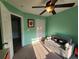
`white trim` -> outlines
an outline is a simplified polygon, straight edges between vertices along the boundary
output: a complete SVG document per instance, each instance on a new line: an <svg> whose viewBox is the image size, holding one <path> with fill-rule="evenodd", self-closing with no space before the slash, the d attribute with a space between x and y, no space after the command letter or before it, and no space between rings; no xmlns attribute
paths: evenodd
<svg viewBox="0 0 79 59"><path fill-rule="evenodd" d="M20 15L12 12L9 13L22 18L24 17Z"/></svg>

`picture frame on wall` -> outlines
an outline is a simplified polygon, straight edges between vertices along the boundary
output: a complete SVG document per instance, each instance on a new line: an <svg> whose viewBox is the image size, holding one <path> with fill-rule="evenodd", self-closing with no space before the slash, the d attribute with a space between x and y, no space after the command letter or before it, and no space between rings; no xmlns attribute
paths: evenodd
<svg viewBox="0 0 79 59"><path fill-rule="evenodd" d="M33 28L35 26L35 22L34 19L28 19L27 22L28 28Z"/></svg>

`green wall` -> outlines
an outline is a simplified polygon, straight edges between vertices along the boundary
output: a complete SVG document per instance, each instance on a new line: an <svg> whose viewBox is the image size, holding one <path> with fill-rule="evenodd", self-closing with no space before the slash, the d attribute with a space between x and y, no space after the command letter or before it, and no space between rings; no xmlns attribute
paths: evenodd
<svg viewBox="0 0 79 59"><path fill-rule="evenodd" d="M40 19L44 20L43 19L45 20L46 18L46 34L47 36L58 33L67 34L71 36L72 36L73 40L73 41L77 43L78 39L78 13L77 15L78 11L77 7L72 8L68 10L62 12L55 15L49 16L45 18L45 17L35 15L28 13L26 13L18 9L12 5L8 3L8 0L7 2L3 0L1 0L8 9L9 11L17 14L23 16L24 24L24 29L23 36L22 45L24 46L28 44L31 44L33 40L34 41L36 40L32 38L36 38L36 27L32 28L33 29L28 29L27 24L27 19L29 19L29 18L37 20L37 19L42 20Z"/></svg>
<svg viewBox="0 0 79 59"><path fill-rule="evenodd" d="M36 27L29 29L28 30L27 23L27 19L33 19L37 20L37 19L41 20L46 19L44 17L35 15L29 13L25 13L22 11L18 9L14 6L12 5L7 1L7 2L3 0L1 0L10 12L12 12L19 15L23 16L24 23L23 21L24 25L23 23L24 27L24 28L23 32L24 30L23 35L22 44L23 46L33 43L31 42L36 40L33 38L36 38Z"/></svg>
<svg viewBox="0 0 79 59"><path fill-rule="evenodd" d="M70 35L72 37L73 41L73 42L77 43L78 41L78 8L76 7L74 7L72 8L62 12L55 15L50 16L46 18L46 35L48 36L59 33L62 34Z"/></svg>

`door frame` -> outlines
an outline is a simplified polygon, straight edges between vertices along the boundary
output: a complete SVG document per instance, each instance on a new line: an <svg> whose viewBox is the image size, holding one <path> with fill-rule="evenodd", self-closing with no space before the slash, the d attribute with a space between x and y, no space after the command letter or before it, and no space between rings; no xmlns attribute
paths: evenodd
<svg viewBox="0 0 79 59"><path fill-rule="evenodd" d="M24 30L24 25L23 16L16 14L17 13L10 12L10 17L11 15L11 14L17 16L21 18L21 44L23 48L23 44L24 36L23 38ZM12 37L12 42L13 42L13 38ZM14 51L14 48L13 46L13 50ZM13 52L13 54L15 53ZM11 25L12 27L12 24ZM13 43L12 43L12 44L13 44Z"/></svg>

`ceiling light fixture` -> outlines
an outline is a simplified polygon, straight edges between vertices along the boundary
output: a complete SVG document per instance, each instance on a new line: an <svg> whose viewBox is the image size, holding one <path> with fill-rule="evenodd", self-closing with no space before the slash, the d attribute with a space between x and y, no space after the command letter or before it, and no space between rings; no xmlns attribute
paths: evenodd
<svg viewBox="0 0 79 59"><path fill-rule="evenodd" d="M46 8L47 12L51 13L54 9L54 7L53 6L49 6L47 7Z"/></svg>

